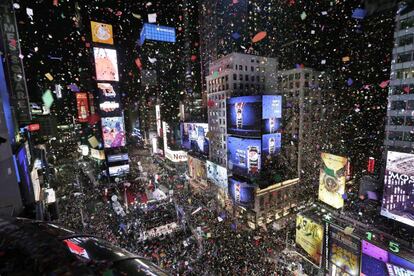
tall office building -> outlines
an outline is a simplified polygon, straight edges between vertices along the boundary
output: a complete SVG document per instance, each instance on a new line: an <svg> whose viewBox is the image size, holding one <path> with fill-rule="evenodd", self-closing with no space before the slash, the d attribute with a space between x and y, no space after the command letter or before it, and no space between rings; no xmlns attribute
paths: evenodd
<svg viewBox="0 0 414 276"><path fill-rule="evenodd" d="M210 160L223 166L227 165L227 153L226 142L227 136L226 125L226 100L232 96L272 94L276 94L277 84L277 59L237 53L232 53L221 58L210 64L209 70L209 74L206 79L207 85L208 107L208 120L210 135Z"/></svg>
<svg viewBox="0 0 414 276"><path fill-rule="evenodd" d="M404 152L413 152L414 146L414 73L412 65L414 49L414 10L403 14L397 15L395 19L396 23L396 27L394 35L395 43L392 54L391 76L388 103L385 145L388 150L392 150Z"/></svg>

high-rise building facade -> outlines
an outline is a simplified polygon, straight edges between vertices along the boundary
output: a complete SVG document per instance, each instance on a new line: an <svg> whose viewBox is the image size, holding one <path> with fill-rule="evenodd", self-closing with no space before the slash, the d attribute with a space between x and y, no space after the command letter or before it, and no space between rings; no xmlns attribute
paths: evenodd
<svg viewBox="0 0 414 276"><path fill-rule="evenodd" d="M226 125L226 100L231 96L276 94L277 84L277 59L237 53L232 53L221 58L210 64L209 70L209 74L206 78L207 85L208 119L211 145L210 146L210 160L225 167L227 163L227 151L226 144L227 138Z"/></svg>

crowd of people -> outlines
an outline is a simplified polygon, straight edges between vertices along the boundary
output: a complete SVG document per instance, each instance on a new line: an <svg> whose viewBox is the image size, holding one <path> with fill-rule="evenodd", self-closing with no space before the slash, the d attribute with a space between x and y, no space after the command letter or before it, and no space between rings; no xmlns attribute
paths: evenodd
<svg viewBox="0 0 414 276"><path fill-rule="evenodd" d="M117 195L117 199L126 207L123 197L124 187L99 182L98 186L94 185L95 181L73 164L78 177L73 174L64 175L67 183L61 184L58 192L60 210L59 223L78 232L96 235L131 252L149 259L173 275L293 275L295 270L292 264L298 262L284 254L286 232L260 228L255 230L247 229L223 209L218 207L214 195L194 192L189 189L189 185L183 185L183 179L178 175L174 175L161 165L155 172L152 166L145 179L138 176L143 173L132 167L128 190L135 192L137 200L126 209L126 216L116 215L111 205L112 195ZM172 187L174 192L166 199L148 204L140 202L142 193L149 193L155 189L154 184L149 184L149 180L153 178L155 174L159 174L158 184ZM141 233L175 221L179 227L168 233L160 233L143 241ZM149 158L145 162L141 162L144 172L148 164Z"/></svg>

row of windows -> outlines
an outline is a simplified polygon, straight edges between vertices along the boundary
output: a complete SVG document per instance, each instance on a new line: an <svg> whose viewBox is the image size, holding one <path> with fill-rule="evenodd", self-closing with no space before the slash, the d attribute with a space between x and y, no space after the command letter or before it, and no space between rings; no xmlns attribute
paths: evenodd
<svg viewBox="0 0 414 276"><path fill-rule="evenodd" d="M414 17L409 17L411 18L407 18L400 21L400 30L408 29L409 28L414 27Z"/></svg>
<svg viewBox="0 0 414 276"><path fill-rule="evenodd" d="M398 43L397 44L399 47L413 44L413 40L414 36L413 34L407 34L407 35L399 37L398 39Z"/></svg>
<svg viewBox="0 0 414 276"><path fill-rule="evenodd" d="M406 79L413 78L414 76L414 69L406 68L407 69L402 69L396 70L396 78L399 79Z"/></svg>
<svg viewBox="0 0 414 276"><path fill-rule="evenodd" d="M389 89L391 89L391 94L394 95L409 94L413 94L414 92L414 84L409 84L411 85L403 85L393 86Z"/></svg>
<svg viewBox="0 0 414 276"><path fill-rule="evenodd" d="M397 101L392 101L391 104L390 110L414 110L414 100L401 100Z"/></svg>
<svg viewBox="0 0 414 276"><path fill-rule="evenodd" d="M412 53L414 52L410 51L412 52L408 52L402 53L397 55L397 59L396 62L399 63L407 62L412 61Z"/></svg>
<svg viewBox="0 0 414 276"><path fill-rule="evenodd" d="M299 81L295 82L285 83L283 83L283 88L286 89L300 88L301 86L301 82ZM304 87L308 88L310 84L309 83L310 82L306 81L304 83ZM313 84L313 83L311 84L312 86Z"/></svg>
<svg viewBox="0 0 414 276"><path fill-rule="evenodd" d="M301 79L301 74L303 74L305 80L309 80L311 77L313 81L314 79L315 81L315 76L313 75L311 76L309 72L305 72L307 73L296 73L282 76L281 79L282 82L286 82L288 81L297 80Z"/></svg>
<svg viewBox="0 0 414 276"><path fill-rule="evenodd" d="M244 75L244 79L246 82L250 80L252 82L265 82L265 78L264 76L260 76L256 75L257 76L252 75L246 75L248 74ZM238 80L243 81L243 75L239 73ZM237 80L237 74L233 74L233 80ZM248 77L250 76L250 78Z"/></svg>
<svg viewBox="0 0 414 276"><path fill-rule="evenodd" d="M407 132L403 132L391 131L388 136L388 140L396 140L401 141L414 142L414 133Z"/></svg>
<svg viewBox="0 0 414 276"><path fill-rule="evenodd" d="M400 126L414 126L414 117L410 116L405 117L403 116L399 117L397 116L394 116L390 117L390 123L391 125Z"/></svg>

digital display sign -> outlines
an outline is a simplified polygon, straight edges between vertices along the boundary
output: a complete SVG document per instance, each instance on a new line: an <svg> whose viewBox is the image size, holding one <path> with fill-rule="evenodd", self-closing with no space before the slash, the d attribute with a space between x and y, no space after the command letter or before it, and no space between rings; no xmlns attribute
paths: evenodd
<svg viewBox="0 0 414 276"><path fill-rule="evenodd" d="M78 116L78 121L81 122L86 122L88 121L89 113L89 108L88 97L87 93L76 93L76 97Z"/></svg>
<svg viewBox="0 0 414 276"><path fill-rule="evenodd" d="M304 256L307 259L319 267L321 266L323 245L324 229L322 225L316 222L309 218L305 217L301 214L297 214L296 219L296 237L295 239L297 252Z"/></svg>
<svg viewBox="0 0 414 276"><path fill-rule="evenodd" d="M165 42L175 43L176 41L176 33L175 28L153 24L144 23L144 25L141 31L140 36L140 45L144 44L145 40L151 40Z"/></svg>
<svg viewBox="0 0 414 276"><path fill-rule="evenodd" d="M210 161L207 161L207 178L213 182L214 184L223 189L226 190L228 189L227 173L227 169L224 167L218 165Z"/></svg>
<svg viewBox="0 0 414 276"><path fill-rule="evenodd" d="M114 41L113 40L113 34L112 25L98 22L91 21L91 25L92 39L93 42L108 44L113 45Z"/></svg>
<svg viewBox="0 0 414 276"><path fill-rule="evenodd" d="M239 181L233 178L229 178L228 181L228 192L230 197L236 205L238 205L250 208L254 206L255 190L255 186L248 184L247 182Z"/></svg>
<svg viewBox="0 0 414 276"><path fill-rule="evenodd" d="M181 143L183 148L197 152L207 156L209 153L209 140L207 137L208 127L208 123L181 123Z"/></svg>
<svg viewBox="0 0 414 276"><path fill-rule="evenodd" d="M207 177L206 167L206 163L203 161L197 158L190 156L188 156L188 162L189 174L190 178L196 179L199 180L205 180Z"/></svg>
<svg viewBox="0 0 414 276"><path fill-rule="evenodd" d="M400 276L414 275L414 263L397 255L379 247L367 241L363 240L362 243L361 268L361 276L375 276L379 275Z"/></svg>
<svg viewBox="0 0 414 276"><path fill-rule="evenodd" d="M164 154L165 153L166 158L173 162L183 162L187 161L187 154L185 151L179 150L174 150L180 148L177 143L177 140L179 140L176 129L174 129L170 128L169 124L165 122L162 122L163 130Z"/></svg>
<svg viewBox="0 0 414 276"><path fill-rule="evenodd" d="M128 153L122 153L118 154L108 155L108 162L111 163L123 161L128 161L129 159Z"/></svg>
<svg viewBox="0 0 414 276"><path fill-rule="evenodd" d="M261 139L250 139L240 138L229 136L227 140L228 158L228 167L234 174L247 177L258 174L261 168Z"/></svg>
<svg viewBox="0 0 414 276"><path fill-rule="evenodd" d="M262 117L263 119L276 118L282 118L282 96L276 95L265 95L263 96L262 105L263 106L262 113Z"/></svg>
<svg viewBox="0 0 414 276"><path fill-rule="evenodd" d="M414 227L414 154L402 153L400 152L388 151L384 183L384 189L381 212L382 215L387 217Z"/></svg>
<svg viewBox="0 0 414 276"><path fill-rule="evenodd" d="M319 189L318 198L323 202L337 209L343 207L344 203L343 195L345 192L345 184L346 180L345 175L346 172L347 158L331 154L325 153L321 153L322 165L321 163L320 176Z"/></svg>
<svg viewBox="0 0 414 276"><path fill-rule="evenodd" d="M341 229L335 226L331 225L329 232L329 256L330 266L329 265L330 274L329 275L333 276L346 275L355 276L359 275L360 267L360 255L361 251L360 247L361 243L360 239L350 235L348 235Z"/></svg>
<svg viewBox="0 0 414 276"><path fill-rule="evenodd" d="M273 134L266 134L262 136L262 153L263 157L261 158L265 159L265 158L279 154L281 150L281 133L275 133Z"/></svg>
<svg viewBox="0 0 414 276"><path fill-rule="evenodd" d="M101 82L96 84L99 90L99 108L101 112L101 114L103 114L108 117L116 116L120 116L122 113L120 102L120 94L118 90L118 85L115 83L109 83Z"/></svg>
<svg viewBox="0 0 414 276"><path fill-rule="evenodd" d="M227 100L227 130L228 134L232 134L242 136L258 137L261 135L262 121L262 96L244 96L242 97L234 97Z"/></svg>
<svg viewBox="0 0 414 276"><path fill-rule="evenodd" d="M123 116L119 116L121 117L106 117L101 119L102 125L102 130L104 143L104 147L107 148L112 148L121 147L125 146L126 142L126 138L124 126L124 120Z"/></svg>
<svg viewBox="0 0 414 276"><path fill-rule="evenodd" d="M96 75L96 79L99 81L119 81L118 68L117 55L116 50L97 47L93 47L95 63Z"/></svg>
<svg viewBox="0 0 414 276"><path fill-rule="evenodd" d="M126 165L122 165L110 167L108 168L110 177L111 176L119 176L124 175L128 173L129 173L129 164L124 164Z"/></svg>

